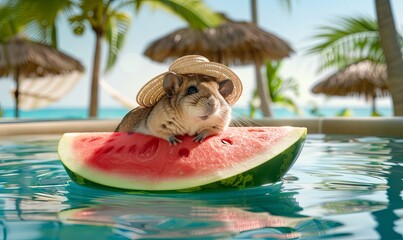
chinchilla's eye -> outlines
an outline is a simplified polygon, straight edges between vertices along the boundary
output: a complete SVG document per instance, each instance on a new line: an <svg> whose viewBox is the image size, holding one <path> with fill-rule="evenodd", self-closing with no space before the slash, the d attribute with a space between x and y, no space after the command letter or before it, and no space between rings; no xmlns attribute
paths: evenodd
<svg viewBox="0 0 403 240"><path fill-rule="evenodd" d="M198 89L194 86L190 86L187 91L188 95L190 95L198 92Z"/></svg>

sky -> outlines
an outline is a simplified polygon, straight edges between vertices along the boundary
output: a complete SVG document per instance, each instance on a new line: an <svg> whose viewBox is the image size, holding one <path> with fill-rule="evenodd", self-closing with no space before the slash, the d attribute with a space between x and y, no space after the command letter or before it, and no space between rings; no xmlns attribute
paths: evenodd
<svg viewBox="0 0 403 240"><path fill-rule="evenodd" d="M279 0L258 0L258 25L264 30L275 34L289 43L296 53L285 59L280 74L285 78L294 78L300 84L300 95L295 100L300 106L313 105L336 105L342 107L348 107L354 105L360 106L366 104L364 98L349 98L333 97L329 99L323 96L311 94L310 90L316 82L331 74L331 72L318 72L319 57L306 54L307 49L314 44L312 36L318 33L318 27L325 25L335 25L337 17L348 16L368 16L375 19L375 0L293 0L291 12L287 10ZM139 89L149 80L168 69L168 64L155 63L143 55L144 51L151 42L179 28L186 27L186 23L177 17L160 9L155 9L145 6L137 15L133 16L131 25L123 48L116 65L111 72L102 76L110 85L122 94L135 102L135 97ZM49 107L87 107L89 102L89 90L95 39L91 31L87 30L82 37L73 35L66 20L58 22L59 30L59 49L82 62L86 70L81 80L73 90L58 102ZM215 11L222 12L232 19L242 21L251 21L250 0L205 0L206 4ZM248 105L255 87L255 77L254 68L250 65L238 67L229 67L242 79L245 91L235 106L244 107ZM10 107L15 105L9 90L15 85L11 79L0 79L0 102L3 107ZM403 16L403 1L391 0L395 21L399 32L402 32ZM100 87L100 108L107 107L120 107L122 106ZM390 99L383 99L377 103L386 106L390 106ZM104 45L103 60L105 60L106 45Z"/></svg>

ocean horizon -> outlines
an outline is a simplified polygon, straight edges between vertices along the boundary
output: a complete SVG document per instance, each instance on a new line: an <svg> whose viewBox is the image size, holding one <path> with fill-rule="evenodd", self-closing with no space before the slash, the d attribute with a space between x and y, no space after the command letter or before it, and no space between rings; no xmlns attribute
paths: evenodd
<svg viewBox="0 0 403 240"><path fill-rule="evenodd" d="M84 107L50 107L41 109L26 111L20 109L20 119L29 120L41 120L52 119L56 120L69 119L84 119L88 118L88 109ZM310 117L330 117L339 116L347 108L338 106L320 107L319 108L307 107L301 108L300 114L297 114L286 108L278 107L273 108L273 118L287 118ZM122 107L101 107L98 112L98 119L121 119L129 110ZM347 109L346 117L371 117L371 107L359 107L351 107ZM249 117L250 112L250 108L233 108L233 118L245 117ZM1 119L5 120L14 118L14 108L3 108L3 116ZM377 111L382 116L392 116L392 109L389 107L378 107ZM253 118L263 118L261 112L257 111Z"/></svg>

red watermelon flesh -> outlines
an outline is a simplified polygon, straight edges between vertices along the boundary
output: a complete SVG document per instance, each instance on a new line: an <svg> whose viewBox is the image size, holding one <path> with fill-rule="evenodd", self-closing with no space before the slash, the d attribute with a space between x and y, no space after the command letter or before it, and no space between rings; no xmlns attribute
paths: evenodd
<svg viewBox="0 0 403 240"><path fill-rule="evenodd" d="M72 172L90 181L107 186L129 189L148 190L173 190L190 188L204 185L226 179L259 166L272 158L285 151L294 144L306 136L306 128L280 127L237 127L231 128L219 135L210 137L202 143L195 143L190 136L182 136L182 143L175 145L171 145L165 140L150 136L137 133L107 132L103 133L65 133L59 143L59 155L65 167Z"/></svg>

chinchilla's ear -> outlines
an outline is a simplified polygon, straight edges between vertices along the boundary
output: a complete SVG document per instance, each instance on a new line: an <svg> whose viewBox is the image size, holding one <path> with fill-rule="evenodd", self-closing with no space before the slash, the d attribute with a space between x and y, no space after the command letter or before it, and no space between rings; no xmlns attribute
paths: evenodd
<svg viewBox="0 0 403 240"><path fill-rule="evenodd" d="M164 77L163 82L163 88L165 92L168 97L172 97L175 93L178 93L179 89L183 82L182 76L172 72L168 72Z"/></svg>
<svg viewBox="0 0 403 240"><path fill-rule="evenodd" d="M219 84L219 91L221 95L225 98L230 95L233 91L234 90L234 86L233 82L229 79L225 79L227 80L220 81Z"/></svg>

